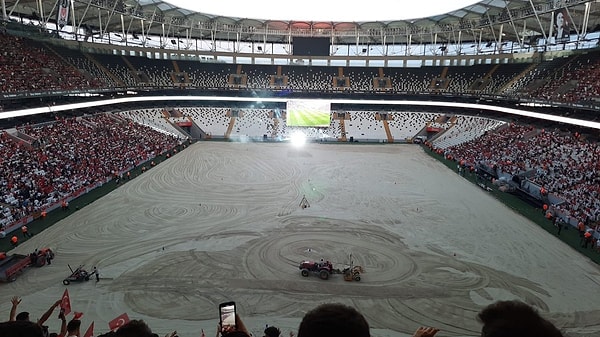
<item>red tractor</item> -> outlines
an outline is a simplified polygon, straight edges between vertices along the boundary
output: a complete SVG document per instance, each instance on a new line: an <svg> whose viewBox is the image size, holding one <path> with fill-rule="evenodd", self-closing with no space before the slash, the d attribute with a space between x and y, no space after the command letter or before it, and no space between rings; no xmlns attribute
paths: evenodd
<svg viewBox="0 0 600 337"><path fill-rule="evenodd" d="M353 266L347 267L342 270L338 269L334 269L331 262L322 260L318 262L305 260L300 263L299 268L303 277L308 277L311 273L318 274L321 279L327 280L331 274L343 274L346 281L360 281L361 279L360 273L365 272L361 266Z"/></svg>
<svg viewBox="0 0 600 337"><path fill-rule="evenodd" d="M0 252L0 282L10 282L15 280L20 273L28 267L32 266L39 267L49 264L54 257L53 251L49 248L43 248L39 250L37 249L33 252L27 255L17 254L8 255L4 252Z"/></svg>
<svg viewBox="0 0 600 337"><path fill-rule="evenodd" d="M320 262L312 261L301 261L299 268L303 277L309 277L310 273L314 273L318 274L321 279L326 280L328 279L330 274L334 272L333 266L330 261L325 261L321 260Z"/></svg>

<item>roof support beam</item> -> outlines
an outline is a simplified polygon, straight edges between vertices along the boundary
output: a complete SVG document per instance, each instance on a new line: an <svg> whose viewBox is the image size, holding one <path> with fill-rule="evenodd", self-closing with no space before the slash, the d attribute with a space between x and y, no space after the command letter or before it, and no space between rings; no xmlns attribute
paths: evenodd
<svg viewBox="0 0 600 337"><path fill-rule="evenodd" d="M91 5L92 0L88 0L88 2L86 8L83 13L80 19L78 24L76 24L76 29L77 33L79 31L84 20L86 16ZM75 23L75 20L74 21Z"/></svg>
<svg viewBox="0 0 600 337"><path fill-rule="evenodd" d="M44 12L43 7L42 0L37 0L36 3L37 9L37 13L39 17L42 21L43 23L44 19Z"/></svg>
<svg viewBox="0 0 600 337"><path fill-rule="evenodd" d="M217 47L216 43L217 29L217 23L215 22L212 23L211 38L211 51L215 52Z"/></svg>
<svg viewBox="0 0 600 337"><path fill-rule="evenodd" d="M103 31L102 26L102 17L101 10L98 10L98 15L99 31L99 38L101 39L103 38L102 31Z"/></svg>
<svg viewBox="0 0 600 337"><path fill-rule="evenodd" d="M498 40L496 42L495 51L498 51L498 53L501 53L502 49L502 38L504 33L503 32L503 24L501 24L499 28Z"/></svg>
<svg viewBox="0 0 600 337"><path fill-rule="evenodd" d="M580 33L579 35L580 30L575 23L571 14L568 7L565 7L565 10L569 18L569 22L571 22L574 29L575 29L577 36L577 41L579 41L580 37ZM588 2L587 4L589 4Z"/></svg>
<svg viewBox="0 0 600 337"><path fill-rule="evenodd" d="M146 35L144 29L144 19L142 18L140 18L140 22L142 37L142 46L146 47L145 46L146 44ZM161 44L162 46L162 43Z"/></svg>
<svg viewBox="0 0 600 337"><path fill-rule="evenodd" d="M142 46L146 47L146 43L149 38L149 36L150 30L156 14L156 8L155 8L148 25L148 27L146 30L146 32L144 32L144 19L142 18L140 18L141 27L142 31Z"/></svg>
<svg viewBox="0 0 600 337"><path fill-rule="evenodd" d="M44 18L44 14L42 12L40 16L43 28L44 27L46 27L56 8L60 0L56 0L50 12L47 17ZM72 2L70 2L70 7L72 4ZM71 12L73 12L71 7Z"/></svg>
<svg viewBox="0 0 600 337"><path fill-rule="evenodd" d="M492 34L493 39L495 43L494 50L494 54L498 45L498 43L494 28L494 26L490 17L488 12L486 12L487 18L488 16L489 27ZM489 41L488 42L489 44Z"/></svg>
<svg viewBox="0 0 600 337"><path fill-rule="evenodd" d="M382 49L382 53L385 57L386 56L388 55L387 44L386 46L387 34L386 36L383 29L380 29L380 36Z"/></svg>
<svg viewBox="0 0 600 337"><path fill-rule="evenodd" d="M75 26L76 21L74 4L74 0L72 0L70 1L71 21L72 31L73 35L76 40L78 39L78 31L76 25Z"/></svg>
<svg viewBox="0 0 600 337"><path fill-rule="evenodd" d="M124 18L122 14L121 13L120 17L122 32L122 42L126 42L125 43L126 46L128 41L125 31L124 22Z"/></svg>
<svg viewBox="0 0 600 337"><path fill-rule="evenodd" d="M135 18L135 14L131 14L128 26L126 33L126 34L130 34L129 33L131 29L132 23L134 22ZM136 8L135 6L132 12L135 13L137 12L137 9L139 5L139 2L136 2ZM90 2L92 1L90 0L89 0Z"/></svg>
<svg viewBox="0 0 600 337"><path fill-rule="evenodd" d="M114 3L112 8L109 13L107 10L107 16L108 16L106 24L104 33L106 33L107 33L110 22L115 12L116 6L118 2L119 1L114 1ZM103 36L104 34L103 35L101 31L101 35ZM108 33L110 33L109 31Z"/></svg>
<svg viewBox="0 0 600 337"><path fill-rule="evenodd" d="M529 2L533 11L535 17L537 21L543 36L544 40L548 41L547 40L547 36L544 28L541 22L539 17L538 12L533 2L533 0L529 0Z"/></svg>
<svg viewBox="0 0 600 337"><path fill-rule="evenodd" d="M8 15L10 17L17 6L19 4L20 0L17 0L10 11Z"/></svg>
<svg viewBox="0 0 600 337"><path fill-rule="evenodd" d="M588 1L585 5L584 16L582 24L582 30L580 39L584 39L587 34L587 27L589 23L590 11L591 4Z"/></svg>
<svg viewBox="0 0 600 337"><path fill-rule="evenodd" d="M514 21L512 14L510 10L507 10L507 11L509 18L511 27L512 27L515 34L515 38L516 38L518 42L520 47L522 48L524 47L523 43L524 39L524 36L522 36L519 34ZM509 1L507 0L505 0L506 8L508 8Z"/></svg>
<svg viewBox="0 0 600 337"><path fill-rule="evenodd" d="M7 22L8 18L6 10L6 5L5 0L0 0L0 3L2 11L2 20Z"/></svg>

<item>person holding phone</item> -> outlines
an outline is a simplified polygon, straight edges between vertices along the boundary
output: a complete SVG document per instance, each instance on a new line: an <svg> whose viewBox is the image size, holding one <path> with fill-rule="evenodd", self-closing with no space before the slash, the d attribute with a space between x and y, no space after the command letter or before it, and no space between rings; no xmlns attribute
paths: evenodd
<svg viewBox="0 0 600 337"><path fill-rule="evenodd" d="M236 330L236 307L235 302L231 301L232 302L226 302L219 304L219 312L220 324L221 330L220 328L221 333L226 334L224 333L232 332Z"/></svg>
<svg viewBox="0 0 600 337"><path fill-rule="evenodd" d="M237 313L237 310L235 302L231 301L219 304L219 315L220 321L218 326L217 331L216 337L224 336L231 337L247 337L251 336L249 332L241 319Z"/></svg>

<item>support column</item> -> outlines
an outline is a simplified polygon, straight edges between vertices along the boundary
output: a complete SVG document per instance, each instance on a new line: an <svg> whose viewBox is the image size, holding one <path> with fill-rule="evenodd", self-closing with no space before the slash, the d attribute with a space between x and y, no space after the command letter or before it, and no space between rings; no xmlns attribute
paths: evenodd
<svg viewBox="0 0 600 337"><path fill-rule="evenodd" d="M0 3L2 11L2 20L7 21L8 21L8 16L7 16L5 0L0 0Z"/></svg>

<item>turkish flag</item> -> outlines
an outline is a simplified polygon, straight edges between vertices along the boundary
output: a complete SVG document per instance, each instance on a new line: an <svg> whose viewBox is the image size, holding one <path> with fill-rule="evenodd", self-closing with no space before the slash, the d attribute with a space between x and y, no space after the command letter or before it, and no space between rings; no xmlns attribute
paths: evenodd
<svg viewBox="0 0 600 337"><path fill-rule="evenodd" d="M94 323L94 321L92 321L92 322L86 331L83 337L93 337Z"/></svg>
<svg viewBox="0 0 600 337"><path fill-rule="evenodd" d="M77 320L81 320L80 319L83 315L83 313L81 312L74 312L74 316L73 319Z"/></svg>
<svg viewBox="0 0 600 337"><path fill-rule="evenodd" d="M109 322L109 328L113 331L117 329L130 321L130 320L127 314L125 312Z"/></svg>
<svg viewBox="0 0 600 337"><path fill-rule="evenodd" d="M71 304L69 294L67 289L66 288L63 294L60 306L62 310L63 310L65 315L68 315L71 311Z"/></svg>

